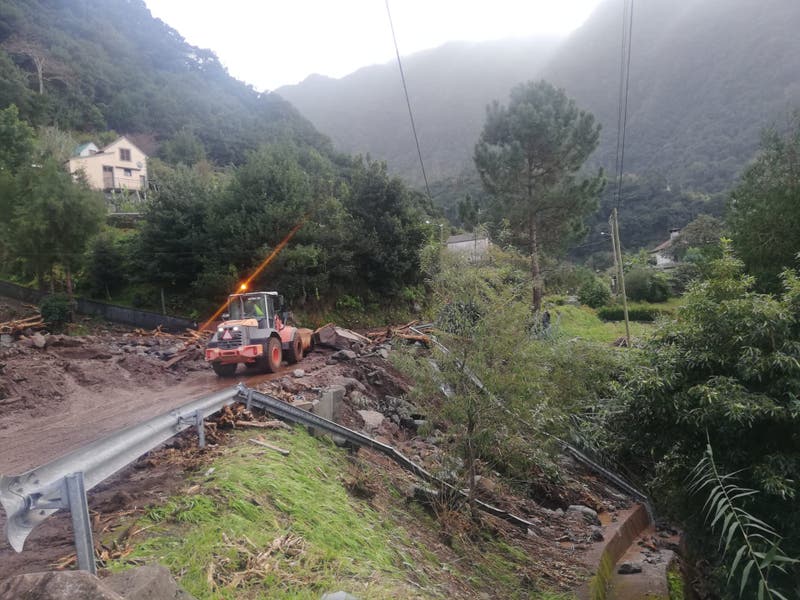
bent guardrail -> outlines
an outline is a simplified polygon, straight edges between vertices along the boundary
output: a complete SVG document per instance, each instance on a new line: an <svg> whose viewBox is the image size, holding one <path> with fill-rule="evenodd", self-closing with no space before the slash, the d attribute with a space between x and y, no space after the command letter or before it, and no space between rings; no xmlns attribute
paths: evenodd
<svg viewBox="0 0 800 600"><path fill-rule="evenodd" d="M0 476L0 501L6 513L6 536L13 549L20 553L28 536L37 525L59 509L68 509L72 515L79 569L95 572L95 568L86 492L110 476L188 427L197 426L201 447L204 443L203 420L223 407L234 402L239 394L237 387L229 389L195 400L140 424L129 427L87 445L62 457L17 476Z"/></svg>
<svg viewBox="0 0 800 600"><path fill-rule="evenodd" d="M21 553L26 539L37 525L59 509L68 509L71 515L79 569L95 573L96 567L86 492L143 455L189 427L197 427L200 446L204 445L204 419L226 406L237 401L245 402L248 408L255 407L291 422L315 428L341 438L356 446L370 448L384 454L402 467L456 497L469 498L465 492L431 474L391 446L329 420L239 384L235 387L195 400L149 420L114 433L53 461L17 476L0 476L0 501L6 513L6 536L13 549ZM480 510L526 529L533 527L531 522L480 500L472 499Z"/></svg>
<svg viewBox="0 0 800 600"><path fill-rule="evenodd" d="M240 393L247 403L248 407L255 406L274 415L289 421L317 428L344 439L354 445L373 449L385 455L402 467L431 483L435 484L455 497L469 498L465 492L431 474L405 456L395 448L322 417L290 405L280 400L248 388L239 383ZM483 511L514 524L527 530L534 526L531 522L480 500L472 499L476 506Z"/></svg>

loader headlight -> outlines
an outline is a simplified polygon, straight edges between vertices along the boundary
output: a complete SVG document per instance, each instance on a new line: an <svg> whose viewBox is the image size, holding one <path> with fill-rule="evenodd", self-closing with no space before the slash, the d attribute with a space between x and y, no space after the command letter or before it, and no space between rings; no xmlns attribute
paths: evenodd
<svg viewBox="0 0 800 600"><path fill-rule="evenodd" d="M237 326L232 327L233 331L238 331L241 329Z"/></svg>
<svg viewBox="0 0 800 600"><path fill-rule="evenodd" d="M217 331L219 332L217 333L222 333L224 332L224 328L223 327L219 327Z"/></svg>

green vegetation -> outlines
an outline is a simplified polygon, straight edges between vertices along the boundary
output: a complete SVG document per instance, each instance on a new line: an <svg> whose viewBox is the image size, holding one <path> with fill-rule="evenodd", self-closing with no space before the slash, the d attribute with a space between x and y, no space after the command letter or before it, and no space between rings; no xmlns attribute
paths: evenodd
<svg viewBox="0 0 800 600"><path fill-rule="evenodd" d="M712 530L718 531L723 556L727 556L730 566L728 581L733 580L741 598L747 589L750 598L755 591L758 597L770 600L788 600L786 596L775 588L773 582L780 578L788 583L786 576L789 568L800 561L787 556L780 548L781 537L771 526L749 513L742 505L759 492L736 484L736 473L725 474L720 472L711 445L708 444L704 455L694 470L692 476L691 491L697 494L704 494L707 498L704 509Z"/></svg>
<svg viewBox="0 0 800 600"><path fill-rule="evenodd" d="M450 588L497 593L504 597L555 600L561 596L528 589L517 571L529 559L524 551L501 539L482 534L473 541L458 536L443 557L432 550L441 544L427 544L423 539L438 527L421 508L402 504L400 492L382 470L351 457L324 438L312 438L300 427L291 432L270 432L270 442L291 451L288 458L245 442L249 434L237 434L237 442L213 461L214 472L207 477L197 476L197 484L149 509L139 525L146 528L146 536L137 539L134 553L110 565L115 571L143 560L156 560L171 569L187 590L198 598L318 598L322 593L345 589L360 597L379 598L418 597L453 597ZM348 494L348 488L360 485L371 491L380 486L389 494L364 501Z"/></svg>
<svg viewBox="0 0 800 600"><path fill-rule="evenodd" d="M703 501L687 491L686 478L703 456L709 439L721 461L720 472L737 472L742 486L760 492L745 499L743 507L764 522L779 523L788 556L800 554L800 520L792 508L800 491L797 385L800 379L798 305L800 286L794 273L784 274L785 293L777 297L752 292L753 278L743 274L743 266L726 245L722 257L710 264L710 279L692 284L675 321L665 321L644 347L641 367L634 370L613 398L596 406L600 427L591 434L598 436L595 443L641 478L664 512L686 523L696 549L708 556L716 556L715 544L700 514ZM793 581L790 573L783 582Z"/></svg>
<svg viewBox="0 0 800 600"><path fill-rule="evenodd" d="M541 270L542 256L557 254L579 232L583 232L583 218L596 208L596 200L605 183L602 171L593 177L585 178L579 172L598 144L600 128L591 114L579 109L574 101L545 81L524 83L512 89L508 106L501 106L496 102L488 108L485 126L475 149L475 164L485 190L490 197L496 230L504 225L511 230L507 241L524 250L529 257L533 291L531 304L535 313L540 311L544 291Z"/></svg>
<svg viewBox="0 0 800 600"><path fill-rule="evenodd" d="M800 149L800 110L793 115L788 131L784 134L774 129L765 132L760 153L755 162L746 169L739 184L731 194L728 216L734 246L750 273L754 275L760 288L774 292L782 289L781 274L785 268L794 268L798 266L797 256L800 248L797 232L800 227L800 165L797 160Z"/></svg>
<svg viewBox="0 0 800 600"><path fill-rule="evenodd" d="M598 316L598 312L590 308L565 305L549 309L553 315L554 331L562 336L570 339L577 338L590 342L600 342L611 343L625 336L625 328L622 319L611 321L603 321ZM631 334L635 340L644 340L655 330L649 322L631 322Z"/></svg>
<svg viewBox="0 0 800 600"><path fill-rule="evenodd" d="M188 164L204 155L217 164L241 164L249 152L268 142L291 141L328 152L331 143L290 105L276 94L259 92L229 76L213 52L189 45L177 31L153 17L142 0L82 0L78 2L56 3L39 0L3 0L0 11L0 108L16 103L23 118L37 126L57 124L61 129L83 131L83 137L109 130L141 135L144 145L154 148L153 141L165 141L164 158Z"/></svg>
<svg viewBox="0 0 800 600"><path fill-rule="evenodd" d="M626 352L608 347L616 338L612 325L600 322L591 310L568 306L548 308L553 313L549 328L531 312L527 296L531 283L530 274L520 268L526 259L515 252L495 251L484 264L468 264L463 258L445 253L439 262L426 265L433 296L432 306L442 342L452 351L448 355L434 349L438 370L412 351L396 359L399 368L415 378L416 385L412 393L417 403L448 425L448 450L456 460L453 469L471 490L478 467L499 471L517 485L519 491L539 500L548 499L560 482L558 467L550 453L558 450L551 435L568 436L571 417L611 392L614 380L625 372ZM575 316L589 320L598 328L588 334L603 339L603 345L571 337L566 329ZM494 397L478 391L463 370L468 366L484 383ZM444 401L438 400L440 386L445 383L453 393ZM575 328L582 337L588 328L578 324Z"/></svg>
<svg viewBox="0 0 800 600"><path fill-rule="evenodd" d="M686 600L684 580L679 566L674 562L670 567L667 573L669 594L668 600Z"/></svg>

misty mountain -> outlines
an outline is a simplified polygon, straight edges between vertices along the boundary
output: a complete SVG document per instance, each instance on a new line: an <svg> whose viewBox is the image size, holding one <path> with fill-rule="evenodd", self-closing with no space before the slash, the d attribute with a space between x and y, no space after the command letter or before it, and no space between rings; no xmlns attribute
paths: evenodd
<svg viewBox="0 0 800 600"><path fill-rule="evenodd" d="M773 123L780 125L792 108L800 105L800 38L795 31L800 20L800 1L786 0L651 0L635 3L634 13L625 171L655 173L670 185L711 193L727 189L758 147L761 129ZM406 57L404 63L423 154L431 181L456 177L470 179L472 149L481 129L486 104L494 99L505 102L511 86L528 79L544 78L561 87L598 118L604 126L601 143L591 162L613 172L615 158L623 0L608 0L600 5L583 26L562 41L533 39L474 44L452 44ZM339 80L314 76L299 84L277 89L342 150L366 153L388 160L390 168L419 184L421 179L396 62L362 69Z"/></svg>
<svg viewBox="0 0 800 600"><path fill-rule="evenodd" d="M0 0L0 109L14 102L24 118L37 125L58 125L61 129L94 132L110 129L129 134L144 134L154 141L167 139L183 129L194 133L203 143L209 158L221 164L242 162L247 151L271 140L288 140L325 150L330 148L330 141L284 99L273 93L262 94L230 76L212 51L189 45L177 31L152 16L142 0Z"/></svg>
<svg viewBox="0 0 800 600"><path fill-rule="evenodd" d="M558 39L537 37L485 43L451 42L439 48L414 54L402 60L428 177L432 181L458 174L471 160L473 147L483 125L486 105L517 83L537 75L557 46ZM278 88L276 92L291 102L323 132L330 136L341 151L366 154L388 161L391 170L416 183L422 183L420 168L398 67L396 62L363 68L339 80L313 74L300 84Z"/></svg>

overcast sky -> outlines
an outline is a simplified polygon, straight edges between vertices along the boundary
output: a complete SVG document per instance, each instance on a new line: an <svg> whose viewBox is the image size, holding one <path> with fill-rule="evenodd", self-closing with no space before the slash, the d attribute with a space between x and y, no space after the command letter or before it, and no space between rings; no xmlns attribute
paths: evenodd
<svg viewBox="0 0 800 600"><path fill-rule="evenodd" d="M145 0L152 13L180 32L190 44L213 50L233 76L253 85L257 90L268 90L299 82L312 73L341 77L363 66L385 62L394 58L394 49L384 0ZM405 55L455 40L480 41L545 33L563 35L581 25L600 0L389 0L401 54Z"/></svg>

